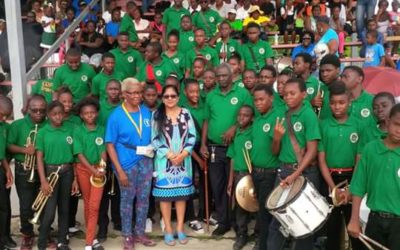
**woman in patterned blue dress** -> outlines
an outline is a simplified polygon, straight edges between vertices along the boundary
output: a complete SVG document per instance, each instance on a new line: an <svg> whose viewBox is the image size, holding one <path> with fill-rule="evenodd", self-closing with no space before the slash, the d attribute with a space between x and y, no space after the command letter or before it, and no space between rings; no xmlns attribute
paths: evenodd
<svg viewBox="0 0 400 250"><path fill-rule="evenodd" d="M167 245L176 245L171 222L171 210L172 202L175 202L177 221L176 229L179 243L184 244L188 242L187 238L183 231L186 202L194 192L192 177L191 152L195 143L196 137L195 127L189 111L178 106L179 96L179 90L174 86L169 85L164 87L162 94L162 103L154 114L152 125L152 143L156 153L155 162L156 179L153 191L153 195L157 201L160 201L160 206L162 215L165 225L165 231L164 240Z"/></svg>

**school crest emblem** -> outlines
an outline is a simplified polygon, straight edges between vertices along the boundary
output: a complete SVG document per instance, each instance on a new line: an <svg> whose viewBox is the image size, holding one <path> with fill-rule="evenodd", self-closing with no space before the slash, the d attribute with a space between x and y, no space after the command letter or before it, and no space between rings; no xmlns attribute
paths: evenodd
<svg viewBox="0 0 400 250"><path fill-rule="evenodd" d="M239 87L244 88L245 87L243 82L239 82L238 85Z"/></svg>
<svg viewBox="0 0 400 250"><path fill-rule="evenodd" d="M232 52L236 51L235 50L235 48L233 47L229 47L229 51Z"/></svg>
<svg viewBox="0 0 400 250"><path fill-rule="evenodd" d="M211 55L210 54L206 54L205 56L207 60L210 60L211 59Z"/></svg>
<svg viewBox="0 0 400 250"><path fill-rule="evenodd" d="M357 133L352 133L350 136L350 140L352 143L356 143L357 142L359 138Z"/></svg>
<svg viewBox="0 0 400 250"><path fill-rule="evenodd" d="M150 123L149 119L144 119L143 122L146 127L150 127Z"/></svg>
<svg viewBox="0 0 400 250"><path fill-rule="evenodd" d="M71 136L67 136L66 139L67 143L71 145L73 142L73 140Z"/></svg>
<svg viewBox="0 0 400 250"><path fill-rule="evenodd" d="M175 64L178 64L180 60L178 59L180 58L174 58L173 61Z"/></svg>
<svg viewBox="0 0 400 250"><path fill-rule="evenodd" d="M215 18L214 17L210 17L209 20L210 22L214 22L215 20Z"/></svg>
<svg viewBox="0 0 400 250"><path fill-rule="evenodd" d="M193 36L189 36L188 39L191 43L192 42L194 41L194 37Z"/></svg>
<svg viewBox="0 0 400 250"><path fill-rule="evenodd" d="M293 126L294 131L298 132L302 130L302 123L300 122L296 122Z"/></svg>
<svg viewBox="0 0 400 250"><path fill-rule="evenodd" d="M263 130L265 132L269 132L270 130L270 124L266 123L265 125L264 123Z"/></svg>
<svg viewBox="0 0 400 250"><path fill-rule="evenodd" d="M130 55L127 59L129 63L132 63L134 60L135 59L131 56Z"/></svg>
<svg viewBox="0 0 400 250"><path fill-rule="evenodd" d="M236 97L232 97L230 102L231 102L232 105L236 105L238 102L238 98Z"/></svg>
<svg viewBox="0 0 400 250"><path fill-rule="evenodd" d="M95 140L96 145L101 146L103 143L103 138L99 137L98 136Z"/></svg>
<svg viewBox="0 0 400 250"><path fill-rule="evenodd" d="M245 143L245 147L248 151L249 150L252 148L252 144L251 141L246 141Z"/></svg>
<svg viewBox="0 0 400 250"><path fill-rule="evenodd" d="M205 84L201 83L200 82L199 87L202 91L204 87L204 85Z"/></svg>
<svg viewBox="0 0 400 250"><path fill-rule="evenodd" d="M162 71L161 70L157 70L156 72L156 76L161 76L162 75Z"/></svg>
<svg viewBox="0 0 400 250"><path fill-rule="evenodd" d="M82 81L86 82L88 79L88 77L86 75L82 75L81 78Z"/></svg>
<svg viewBox="0 0 400 250"><path fill-rule="evenodd" d="M307 88L307 93L308 95L312 95L314 92L315 91L314 88L310 87Z"/></svg>
<svg viewBox="0 0 400 250"><path fill-rule="evenodd" d="M260 54L264 54L265 53L265 49L264 48L260 48L259 51Z"/></svg>
<svg viewBox="0 0 400 250"><path fill-rule="evenodd" d="M365 118L369 116L370 114L370 110L367 108L365 108L361 110L361 116Z"/></svg>

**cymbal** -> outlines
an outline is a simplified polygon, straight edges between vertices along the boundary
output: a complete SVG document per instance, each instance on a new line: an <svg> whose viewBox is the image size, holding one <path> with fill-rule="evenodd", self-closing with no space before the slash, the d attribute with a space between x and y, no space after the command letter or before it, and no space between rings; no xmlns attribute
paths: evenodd
<svg viewBox="0 0 400 250"><path fill-rule="evenodd" d="M256 198L254 184L250 175L246 175L239 181L236 187L235 193L236 199L239 205L245 210L249 212L256 212L259 210L259 206L258 201Z"/></svg>

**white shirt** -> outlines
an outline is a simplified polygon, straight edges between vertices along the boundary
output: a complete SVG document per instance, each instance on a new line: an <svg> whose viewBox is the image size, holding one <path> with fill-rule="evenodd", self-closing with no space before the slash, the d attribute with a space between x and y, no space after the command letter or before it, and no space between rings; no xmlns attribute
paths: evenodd
<svg viewBox="0 0 400 250"><path fill-rule="evenodd" d="M138 24L134 19L133 22L135 26L136 31L143 31L149 26L150 22L148 20L141 18ZM149 37L149 33L138 33L139 40L140 39L147 38Z"/></svg>
<svg viewBox="0 0 400 250"><path fill-rule="evenodd" d="M111 14L108 10L104 12L102 16L103 20L104 19L106 24L110 22L111 22L112 18L112 15ZM125 12L121 10L121 19L125 14Z"/></svg>
<svg viewBox="0 0 400 250"><path fill-rule="evenodd" d="M243 20L249 16L248 10L251 8L251 4L250 7L247 9L243 8L245 7L243 6L237 9L237 13L236 18L237 19Z"/></svg>
<svg viewBox="0 0 400 250"><path fill-rule="evenodd" d="M219 9L218 10L216 6L215 5L215 4L210 5L210 8L218 12L219 14L222 18L226 18L229 10L233 8L231 6L226 4L227 3L223 3L222 7Z"/></svg>

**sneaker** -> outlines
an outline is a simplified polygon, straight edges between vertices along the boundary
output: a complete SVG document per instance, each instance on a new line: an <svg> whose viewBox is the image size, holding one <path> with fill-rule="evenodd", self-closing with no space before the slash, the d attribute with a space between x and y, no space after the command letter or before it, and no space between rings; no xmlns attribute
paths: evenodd
<svg viewBox="0 0 400 250"><path fill-rule="evenodd" d="M165 225L163 220L161 217L160 223L160 227L163 233L165 230Z"/></svg>
<svg viewBox="0 0 400 250"><path fill-rule="evenodd" d="M33 248L34 238L31 236L23 236L21 244L20 250L31 250Z"/></svg>
<svg viewBox="0 0 400 250"><path fill-rule="evenodd" d="M92 247L93 246L85 246L84 250L93 250Z"/></svg>
<svg viewBox="0 0 400 250"><path fill-rule="evenodd" d="M4 247L8 249L15 249L17 248L17 244L10 236L6 236L4 239Z"/></svg>
<svg viewBox="0 0 400 250"><path fill-rule="evenodd" d="M152 220L149 218L146 219L145 233L151 233L152 231Z"/></svg>
<svg viewBox="0 0 400 250"><path fill-rule="evenodd" d="M59 243L57 245L57 250L71 250L71 249L67 244Z"/></svg>
<svg viewBox="0 0 400 250"><path fill-rule="evenodd" d="M133 250L134 248L134 239L133 241L132 237L125 237L124 239L123 246L123 250Z"/></svg>
<svg viewBox="0 0 400 250"><path fill-rule="evenodd" d="M142 236L134 236L134 241L135 243L139 243L143 245L148 247L155 246L156 244L155 242L145 235L140 235Z"/></svg>
<svg viewBox="0 0 400 250"><path fill-rule="evenodd" d="M68 231L69 231L70 234L74 234L80 231L80 229L75 226L76 227L69 227Z"/></svg>
<svg viewBox="0 0 400 250"><path fill-rule="evenodd" d="M247 237L244 235L239 235L236 239L234 244L233 246L233 250L240 250L246 245L247 241Z"/></svg>
<svg viewBox="0 0 400 250"><path fill-rule="evenodd" d="M204 230L200 221L196 220L194 220L189 222L189 227L196 233L200 234L204 234Z"/></svg>
<svg viewBox="0 0 400 250"><path fill-rule="evenodd" d="M211 216L210 215L209 221L209 225L212 226L218 226L218 221ZM206 219L203 220L206 224L207 220Z"/></svg>
<svg viewBox="0 0 400 250"><path fill-rule="evenodd" d="M222 237L225 233L229 231L229 228L228 228L224 226L219 225L212 233L212 236L217 237Z"/></svg>
<svg viewBox="0 0 400 250"><path fill-rule="evenodd" d="M95 250L104 250L104 248L96 238L93 242L93 245L91 246L92 248L90 249Z"/></svg>

